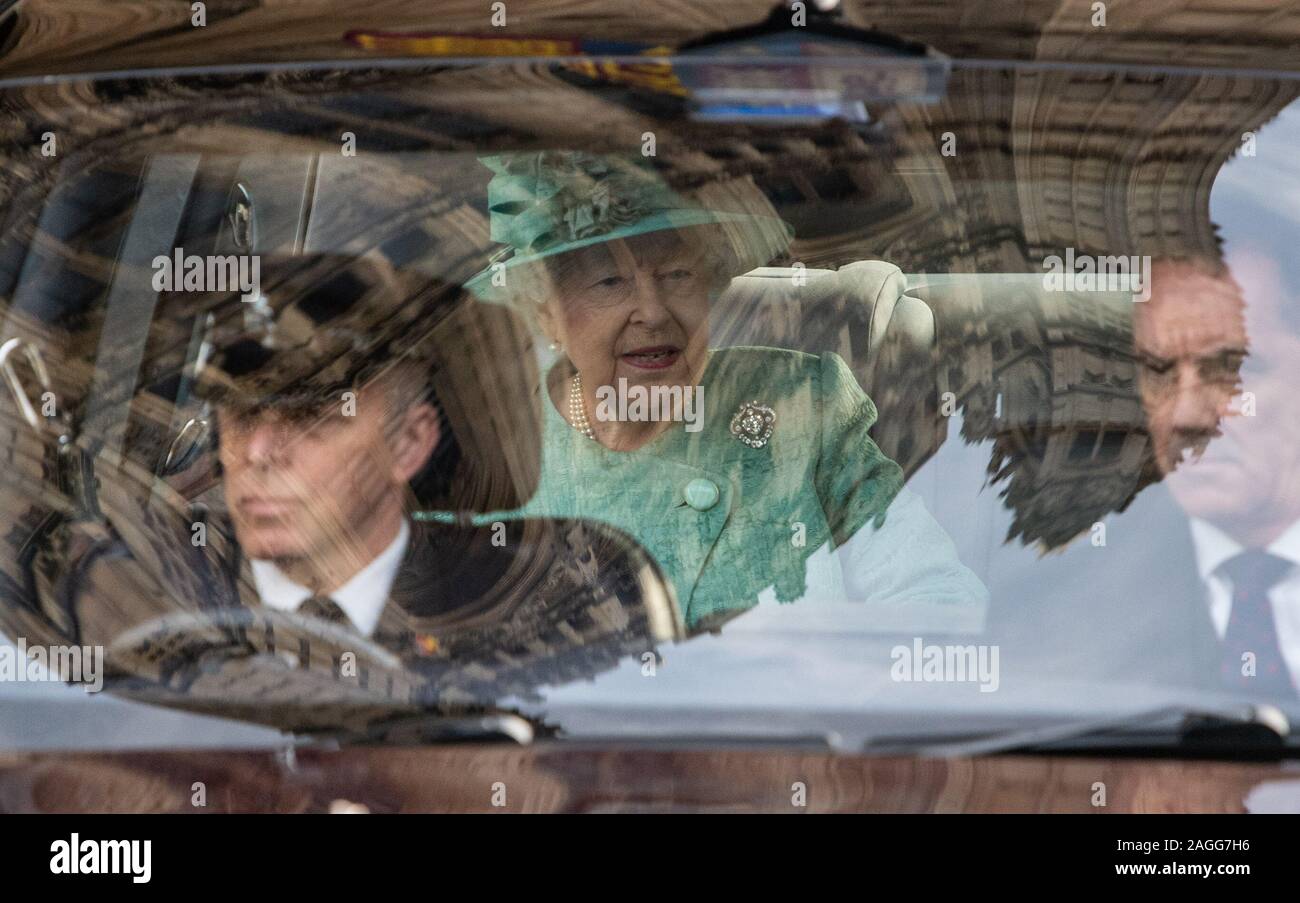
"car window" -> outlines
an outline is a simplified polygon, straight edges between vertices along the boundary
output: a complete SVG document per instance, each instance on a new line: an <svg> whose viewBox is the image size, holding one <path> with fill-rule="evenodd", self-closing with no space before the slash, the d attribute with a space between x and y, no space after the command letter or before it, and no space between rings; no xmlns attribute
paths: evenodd
<svg viewBox="0 0 1300 903"><path fill-rule="evenodd" d="M573 734L809 731L850 741L992 729L1024 719L1263 701L1291 709L1300 677L1300 497L1289 373L1300 347L1293 255L1300 176L1287 153L1300 129L1292 82L1235 75L1215 94L1197 73L978 67L899 51L827 109L681 56L669 87L634 70L542 62L99 80L83 102L34 84L6 89L24 127L9 144L0 263L4 544L0 550L7 681L29 711L100 705L231 720L226 730L356 731L421 712L515 711ZM174 721L159 720L156 741L179 744ZM49 676L96 690L53 692Z"/></svg>

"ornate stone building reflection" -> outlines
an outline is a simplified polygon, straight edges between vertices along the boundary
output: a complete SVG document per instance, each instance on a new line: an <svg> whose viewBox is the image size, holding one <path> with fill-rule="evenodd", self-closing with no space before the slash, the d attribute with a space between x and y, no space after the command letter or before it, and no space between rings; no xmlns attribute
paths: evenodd
<svg viewBox="0 0 1300 903"><path fill-rule="evenodd" d="M962 437L969 442L991 440L994 449L988 472L1015 513L1010 537L1051 547L1063 544L1111 511L1122 510L1153 478L1131 347L1131 301L1125 295L1048 293L1042 286L1043 260L1071 248L1079 255L1147 255L1220 259L1219 236L1209 216L1209 194L1218 170L1243 143L1297 96L1295 85L1245 76L960 70L953 74L947 97L935 107L899 107L884 116L894 133L892 167L911 196L898 212L873 223L854 254L838 245L836 255L886 259L913 275L911 289L937 312L940 333L935 359L937 391L950 391L962 413ZM947 432L942 412L915 424L915 448L934 450ZM907 464L910 473L929 455L918 452ZM942 153L943 138L951 137L952 155ZM1022 274L997 280L989 274Z"/></svg>

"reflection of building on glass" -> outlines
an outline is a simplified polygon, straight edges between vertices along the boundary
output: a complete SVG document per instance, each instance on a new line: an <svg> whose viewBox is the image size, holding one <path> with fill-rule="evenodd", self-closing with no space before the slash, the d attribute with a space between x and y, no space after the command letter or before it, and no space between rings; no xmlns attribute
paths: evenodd
<svg viewBox="0 0 1300 903"><path fill-rule="evenodd" d="M1213 251L1214 240L1203 202L1208 173L1236 146L1221 134L1258 127L1289 99L1288 91L1229 76L1208 80L1158 74L1136 81L1120 73L995 72L957 68L938 104L881 109L882 130L863 135L841 126L790 126L778 134L751 126L715 124L706 129L659 122L657 164L676 188L720 179L751 176L800 233L786 258L812 268L854 260L887 260L908 273L1037 273L1040 257L1068 247L1151 253ZM419 154L385 167L381 178L334 155L300 154L281 161L319 174L307 246L343 246L353 237L404 218L430 192L416 172ZM572 133L564 137L576 147L635 146L645 123L614 100L539 73L546 104L475 109L504 134L536 131L557 104L571 111ZM977 291L968 317L958 289L928 300L938 322L934 388L956 394L967 417L993 401L983 397L992 357L981 343L985 298ZM900 410L924 405L913 434L905 432L884 387L867 387L885 415L873 434L911 474L946 437L947 419L929 397L897 399ZM296 112L322 134L335 135L349 115L367 116L365 92L349 92L347 77L337 78L335 104ZM1075 47L1065 22L1051 20L1044 33L1016 51L1026 57L1086 54L1090 63L1110 51L1089 41ZM955 38L937 24L952 14L947 3L914 12L918 38L932 37L940 49ZM287 100L317 87L287 72L272 77L272 90ZM484 218L469 190L459 216L467 233L485 236ZM474 185L459 162L448 161L457 185ZM189 122L215 141L224 125ZM451 111L438 93L422 98L443 114ZM394 254L405 255L408 242L393 228ZM1233 11L1244 27L1253 27L1254 13ZM367 126L387 136L390 125L369 118ZM919 392L930 385L929 374L908 383ZM1034 35L1040 23L1035 13L1024 13ZM1113 121L1118 127L1099 135L1097 123ZM99 193L111 198L114 185L105 183ZM398 196L412 198L410 206L394 205ZM952 154L941 144L951 134ZM1004 16L990 5L987 16ZM167 93L166 83L149 90Z"/></svg>
<svg viewBox="0 0 1300 903"><path fill-rule="evenodd" d="M321 726L414 702L478 706L601 670L677 634L677 614L654 565L638 547L614 531L575 521L532 521L482 528L410 521L422 506L463 512L516 504L531 493L537 474L537 431L529 339L507 310L469 305L457 285L402 269L373 254L268 256L262 260L262 308L254 318L237 296L203 292L164 294L152 334L164 347L186 322L201 331L206 361L197 367L195 397L215 405L219 474L206 447L177 455L174 442L151 446L177 459L165 466L128 446L141 460L93 456L96 511L31 513L15 542L34 547L40 569L29 612L7 610L2 623L17 635L74 634L107 647L110 667L141 697L288 726ZM139 397L152 422L165 425L173 411L154 401L177 374L162 355L145 362L153 383ZM16 581L31 582L31 557L16 562ZM167 481L151 476L162 465Z"/></svg>
<svg viewBox="0 0 1300 903"><path fill-rule="evenodd" d="M922 276L913 291L935 311L941 328L936 358L947 370L947 386L962 407L964 438L997 440L993 471L1009 479L1007 501L1016 514L1012 534L1054 547L1112 511L1120 510L1157 475L1147 445L1132 361L1130 307L1066 296L1064 309L1032 277L998 280L992 273L1041 274L1042 258L1072 248L1103 254L1218 257L1218 240L1208 214L1211 177L1238 145L1222 137L1264 124L1294 97L1294 89L1260 92L1256 82L1226 77L1214 83L1163 75L1136 83L1117 74L1039 73L1014 75L958 70L951 79L947 97L920 120L918 110L901 110L904 122L925 133L897 143L932 174L931 185L950 179L951 194L932 192L928 222L870 251L909 270L951 274L947 281ZM952 131L957 153L943 156L926 135ZM1010 421L999 424L993 416L999 394ZM1099 136L1097 122L1124 123Z"/></svg>
<svg viewBox="0 0 1300 903"><path fill-rule="evenodd" d="M800 232L782 263L801 262L811 269L854 261L889 261L909 273L1035 273L1042 257L1067 247L1159 254L1216 249L1205 207L1206 176L1233 149L1237 132L1263 124L1295 91L1240 78L958 69L940 104L880 110L881 131L863 135L839 126L771 130L740 126L701 128L656 120L660 166L671 185L697 187L729 178L751 178ZM266 105L254 114L219 107L188 82L165 79L138 87L143 102L55 122L68 146L91 151L109 134L129 151L161 130L184 128L200 147L232 150L233 178L178 153L109 161L64 183L45 206L44 192L69 169L45 166L34 143L14 151L14 165L0 169L0 187L14 216L14 235L45 238L41 222L59 222L61 239L29 241L22 269L45 276L17 281L5 323L49 351L54 393L75 407L84 401L97 373L136 364L117 327L135 318L107 315L117 294L130 294L129 268L102 254L126 245L137 210L155 195L139 192L141 178L190 191L187 208L166 211L179 240L258 241L257 250L351 248L377 239L398 266L418 260L454 283L488 236L469 154L387 154L346 161L336 152L339 127L363 120L378 148L443 147L490 127L503 146L555 130L554 108L569 110L563 140L576 147L637 146L646 118L544 71L528 75L543 102L522 106L483 92L484 105L465 110L460 92L428 87L472 83L473 74L442 72L378 86L368 75L278 73L261 80ZM911 473L947 435L935 395L949 389L959 402L967 439L997 438L1013 478L1009 496L1025 538L1052 542L1087 527L1101 510L1119 506L1147 478L1133 456L1141 438L1130 405L1129 336L1120 322L1075 325L1095 312L1086 304L1057 305L958 281L945 288L918 276L906 290L937 314L935 349L914 364L920 377L872 385L853 367L883 414L871 435ZM163 323L153 323L136 393L130 385L92 418L128 464L114 477L129 490L100 499L135 549L147 547L150 530L127 527L132 501L164 494L149 483L157 473L177 493L187 526L189 504L214 489L201 457L174 474L159 466L194 413L177 403L195 323ZM21 426L12 431L15 527L8 536L11 556L28 549L52 509L69 510L54 447ZM223 218L234 181L257 203L255 236L231 237L204 217ZM35 571L39 595L56 582L67 559L60 548L39 544L36 562L4 562L13 581ZM851 303L801 313L853 345ZM935 19L935 45L954 40L946 2L914 12L918 29ZM192 601L205 585L173 561L166 576L174 594ZM377 118L375 97L411 102L423 116L399 122ZM48 85L23 88L38 109L59 110ZM451 228L422 230L432 204ZM457 426L474 431L476 406L465 404ZM1015 39L1018 55L1033 58L1038 48ZM41 615L72 629L66 610ZM1070 37L1050 34L1054 56ZM323 138L325 154L309 147L309 137ZM294 134L276 134L281 115ZM100 481L114 470L101 459ZM940 144L952 132L954 154Z"/></svg>
<svg viewBox="0 0 1300 903"><path fill-rule="evenodd" d="M1122 508L1138 488L1144 465L1147 440L1135 383L1136 369L1130 349L1131 329L1125 317L1127 300L1102 300L1092 295L1047 295L1012 322L993 325L998 336L992 343L994 383L1002 397L1002 414L971 425L996 440L991 468L1009 473L1005 496L1015 515L1010 533L1051 546L1064 542L1110 512Z"/></svg>

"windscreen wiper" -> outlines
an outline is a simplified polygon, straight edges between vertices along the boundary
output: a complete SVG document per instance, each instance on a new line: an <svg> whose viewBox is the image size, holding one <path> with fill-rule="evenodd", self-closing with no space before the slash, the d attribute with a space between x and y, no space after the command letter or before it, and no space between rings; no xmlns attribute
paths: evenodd
<svg viewBox="0 0 1300 903"><path fill-rule="evenodd" d="M932 757L968 757L1015 753L1074 753L1164 756L1191 758L1275 760L1297 756L1300 751L1292 736L1288 718L1280 709L1268 704L1252 704L1220 709L1195 709L1176 706L1166 706L1114 718L1074 721L977 737L945 740L891 738L866 744L866 751L874 755L902 755Z"/></svg>

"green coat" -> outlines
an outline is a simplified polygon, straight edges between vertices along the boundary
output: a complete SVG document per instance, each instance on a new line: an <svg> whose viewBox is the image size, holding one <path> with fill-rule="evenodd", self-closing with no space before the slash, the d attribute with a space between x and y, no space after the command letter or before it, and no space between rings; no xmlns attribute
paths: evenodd
<svg viewBox="0 0 1300 903"><path fill-rule="evenodd" d="M868 524L878 525L904 481L899 467L881 452L868 434L878 415L842 358L765 348L731 348L712 351L703 378L703 428L693 433L676 424L636 452L611 451L574 430L545 398L542 478L536 495L517 515L591 518L616 526L637 539L658 562L673 585L689 630L707 629L756 604L760 593L771 586L778 601L797 601L807 592L805 560L828 542L836 548ZM743 403L756 401L775 410L772 435L763 447L748 447L730 432L731 419Z"/></svg>

